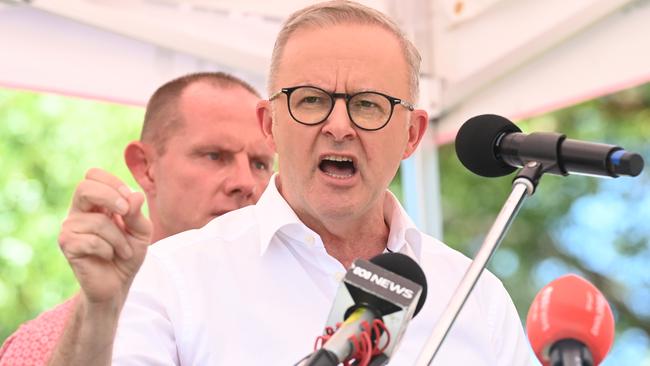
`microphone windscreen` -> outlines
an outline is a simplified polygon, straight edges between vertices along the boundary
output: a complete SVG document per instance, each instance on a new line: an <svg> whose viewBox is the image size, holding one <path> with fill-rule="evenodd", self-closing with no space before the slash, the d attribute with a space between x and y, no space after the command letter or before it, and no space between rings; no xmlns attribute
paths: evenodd
<svg viewBox="0 0 650 366"><path fill-rule="evenodd" d="M514 123L503 117L491 114L484 114L472 118L468 120L462 125L457 134L455 141L455 149L458 158L467 169L478 175L486 177L497 177L507 175L513 172L516 168L509 165L500 159L496 149L498 139L505 133L522 132Z"/></svg>
<svg viewBox="0 0 650 366"><path fill-rule="evenodd" d="M371 262L387 270L416 283L422 287L422 292L417 305L413 316L415 317L423 306L427 296L427 283L425 274L417 262L408 256L400 253L382 253L370 259Z"/></svg>
<svg viewBox="0 0 650 366"><path fill-rule="evenodd" d="M614 318L610 307L607 301L599 290L586 280L576 275L570 274L558 278L547 285L537 294L529 310L526 325L528 338L537 357L544 366L549 366L549 352L554 343L563 339L574 339L584 344L592 354L595 366L599 364L605 357L612 345L614 337Z"/></svg>

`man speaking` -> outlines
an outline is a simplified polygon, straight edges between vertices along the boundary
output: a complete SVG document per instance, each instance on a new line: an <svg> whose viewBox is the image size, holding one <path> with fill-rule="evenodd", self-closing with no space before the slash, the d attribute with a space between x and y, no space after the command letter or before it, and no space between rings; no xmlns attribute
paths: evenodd
<svg viewBox="0 0 650 366"><path fill-rule="evenodd" d="M388 188L402 160L409 157L417 147L428 125L426 112L413 106L418 94L419 53L393 22L379 12L353 2L335 1L310 6L291 15L277 37L269 77L269 99L258 104L257 113L263 133L279 154L279 173L273 177L257 204L220 216L201 229L175 235L150 248L137 276L122 278L127 287L134 280L121 314L112 356L114 365L293 365L312 350L315 338L321 334L340 279L354 259L371 257L384 252L400 252L413 258L424 268L429 286L427 302L416 319L412 321L390 363L394 365L412 365L470 262L467 258L417 229ZM517 312L501 283L487 271L478 283L436 359L438 365L528 365L532 360ZM108 364L111 360L106 352L96 358L95 364Z"/></svg>

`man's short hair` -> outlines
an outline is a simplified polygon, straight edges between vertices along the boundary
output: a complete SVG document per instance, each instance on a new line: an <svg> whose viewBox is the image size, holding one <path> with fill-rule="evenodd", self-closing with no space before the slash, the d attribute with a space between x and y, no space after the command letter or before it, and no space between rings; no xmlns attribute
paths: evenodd
<svg viewBox="0 0 650 366"><path fill-rule="evenodd" d="M336 0L315 4L294 12L285 22L277 37L272 54L269 76L268 92L270 96L278 87L287 87L276 85L276 77L281 57L285 46L292 33L299 29L306 28L318 28L328 26L346 24L377 25L395 35L400 43L409 69L410 91L410 96L415 103L419 93L419 74L421 59L419 52L394 21L379 11L357 3L345 0Z"/></svg>
<svg viewBox="0 0 650 366"><path fill-rule="evenodd" d="M179 100L184 90L190 85L196 83L206 83L217 88L226 90L237 87L241 87L248 91L259 98L260 94L250 85L244 81L232 75L222 72L201 72L185 75L177 78L166 83L157 89L148 101L145 114L140 140L154 146L160 155L164 154L166 143L173 133L183 126L183 116L179 108Z"/></svg>

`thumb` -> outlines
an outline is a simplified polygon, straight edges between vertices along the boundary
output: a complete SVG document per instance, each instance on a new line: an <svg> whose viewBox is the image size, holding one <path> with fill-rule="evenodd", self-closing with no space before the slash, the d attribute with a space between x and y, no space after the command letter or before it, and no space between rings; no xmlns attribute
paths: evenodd
<svg viewBox="0 0 650 366"><path fill-rule="evenodd" d="M122 216L125 226L126 231L131 235L139 240L143 240L149 243L152 235L152 225L149 219L144 216L141 210L144 200L144 195L140 192L133 192L128 195L127 200L129 204L129 210L126 214Z"/></svg>

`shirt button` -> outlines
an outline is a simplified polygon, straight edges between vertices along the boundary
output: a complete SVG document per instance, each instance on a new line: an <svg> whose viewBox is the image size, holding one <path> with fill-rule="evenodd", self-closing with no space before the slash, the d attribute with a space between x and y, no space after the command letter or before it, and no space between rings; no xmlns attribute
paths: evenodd
<svg viewBox="0 0 650 366"><path fill-rule="evenodd" d="M313 246L315 242L315 240L313 236L307 236L305 237L305 241L309 246Z"/></svg>
<svg viewBox="0 0 650 366"><path fill-rule="evenodd" d="M342 281L345 275L345 272L335 272L333 275L334 279L337 281Z"/></svg>

